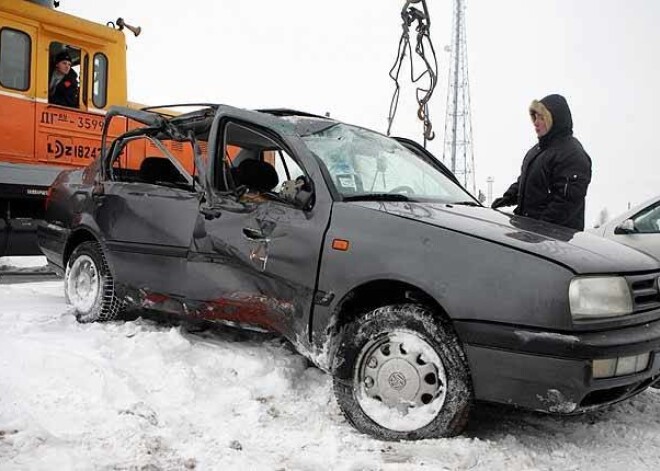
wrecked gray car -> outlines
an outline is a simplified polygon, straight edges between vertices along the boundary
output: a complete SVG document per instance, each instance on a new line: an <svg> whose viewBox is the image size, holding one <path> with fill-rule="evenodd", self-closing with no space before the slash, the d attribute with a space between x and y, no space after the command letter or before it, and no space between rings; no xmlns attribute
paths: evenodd
<svg viewBox="0 0 660 471"><path fill-rule="evenodd" d="M115 139L98 160L86 169L61 173L49 192L47 218L39 230L40 246L52 265L65 273L65 293L80 322L112 320L127 308L141 308L276 332L288 338L302 354L333 375L335 396L344 415L358 430L388 440L452 436L462 432L476 399L560 414L579 413L620 401L639 393L660 379L660 262L630 248L598 237L482 207L443 165L419 145L331 119L287 110L250 111L214 104L170 119L154 112L111 109L105 128L118 113L144 125ZM190 171L174 155L185 146L195 158ZM137 163L131 145L155 152Z"/></svg>

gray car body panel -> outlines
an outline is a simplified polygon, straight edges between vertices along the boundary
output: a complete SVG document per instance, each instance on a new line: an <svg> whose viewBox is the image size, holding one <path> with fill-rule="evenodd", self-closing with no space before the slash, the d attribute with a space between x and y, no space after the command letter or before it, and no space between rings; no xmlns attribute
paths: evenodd
<svg viewBox="0 0 660 471"><path fill-rule="evenodd" d="M573 273L565 267L528 253L465 234L453 229L450 217L446 228L392 213L392 207L411 206L411 212L428 212L423 205L399 203L369 203L335 203L328 239L338 238L351 241L348 252L337 252L326 243L318 289L335 294L333 303L328 307L330 313L337 308L346 294L356 287L380 280L396 280L419 288L436 300L452 319L476 319L564 329L570 328L571 322L567 296L559 297L553 293L566 293ZM323 332L326 321L316 314L314 332ZM515 293L508 289L514 282L516 287ZM523 274L519 269L524 266L530 266ZM539 290L538 285L543 285L547 290ZM480 211L479 207L465 210Z"/></svg>
<svg viewBox="0 0 660 471"><path fill-rule="evenodd" d="M378 206L390 214L419 221L441 228L446 228L532 254L565 266L577 274L600 273L606 272L617 273L658 269L658 263L637 252L586 233L523 217L511 216L486 208L455 205L388 203ZM364 206L376 207L373 203Z"/></svg>

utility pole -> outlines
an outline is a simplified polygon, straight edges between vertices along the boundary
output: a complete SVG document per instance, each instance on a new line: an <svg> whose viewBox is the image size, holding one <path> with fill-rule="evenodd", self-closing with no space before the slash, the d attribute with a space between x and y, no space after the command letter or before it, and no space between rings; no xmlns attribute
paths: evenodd
<svg viewBox="0 0 660 471"><path fill-rule="evenodd" d="M467 44L465 18L465 8L466 0L454 0L453 24L452 29L452 44L444 49L451 52L448 92L446 112L443 160L467 190L476 193L474 159L472 141L472 131L467 56Z"/></svg>
<svg viewBox="0 0 660 471"><path fill-rule="evenodd" d="M487 204L489 207L492 203L493 199L493 187L494 179L492 176L488 176L486 181L487 183Z"/></svg>

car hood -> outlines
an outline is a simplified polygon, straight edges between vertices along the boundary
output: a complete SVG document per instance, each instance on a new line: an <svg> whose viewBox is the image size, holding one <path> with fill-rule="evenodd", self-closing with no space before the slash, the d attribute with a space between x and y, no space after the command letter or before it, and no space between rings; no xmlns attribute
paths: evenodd
<svg viewBox="0 0 660 471"><path fill-rule="evenodd" d="M489 208L435 203L401 202L375 202L358 201L349 203L445 229L459 232L536 255L543 258L565 266L578 274L599 273L625 273L655 270L660 270L660 262L641 252L624 245L589 233L573 230L528 218L506 214Z"/></svg>

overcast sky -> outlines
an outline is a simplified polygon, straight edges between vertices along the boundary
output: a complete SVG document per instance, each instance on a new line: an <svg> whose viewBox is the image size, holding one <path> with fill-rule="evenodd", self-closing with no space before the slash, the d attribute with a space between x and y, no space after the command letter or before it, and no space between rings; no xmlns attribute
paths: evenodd
<svg viewBox="0 0 660 471"><path fill-rule="evenodd" d="M486 192L486 177L493 176L495 197L502 193L518 175L523 155L536 141L527 111L530 101L555 92L566 96L574 114L575 133L593 159L593 178L587 198L587 226L591 226L601 209L607 206L611 216L660 192L660 145L656 125L660 95L660 0L467 0L467 33L477 187ZM128 39L129 99L147 104L210 101L248 108L287 107L318 113L330 112L333 117L384 132L393 85L387 74L394 61L401 30L400 12L405 0L269 0L231 1L117 0L101 2L62 0L60 10L103 23L120 17L143 28L142 36ZM449 57L443 47L450 43L452 0L428 0L432 24L430 33L439 56L440 82L429 107L437 137L428 147L441 159ZM402 104L393 133L422 140L421 126L411 105L415 91L409 84L402 89Z"/></svg>

